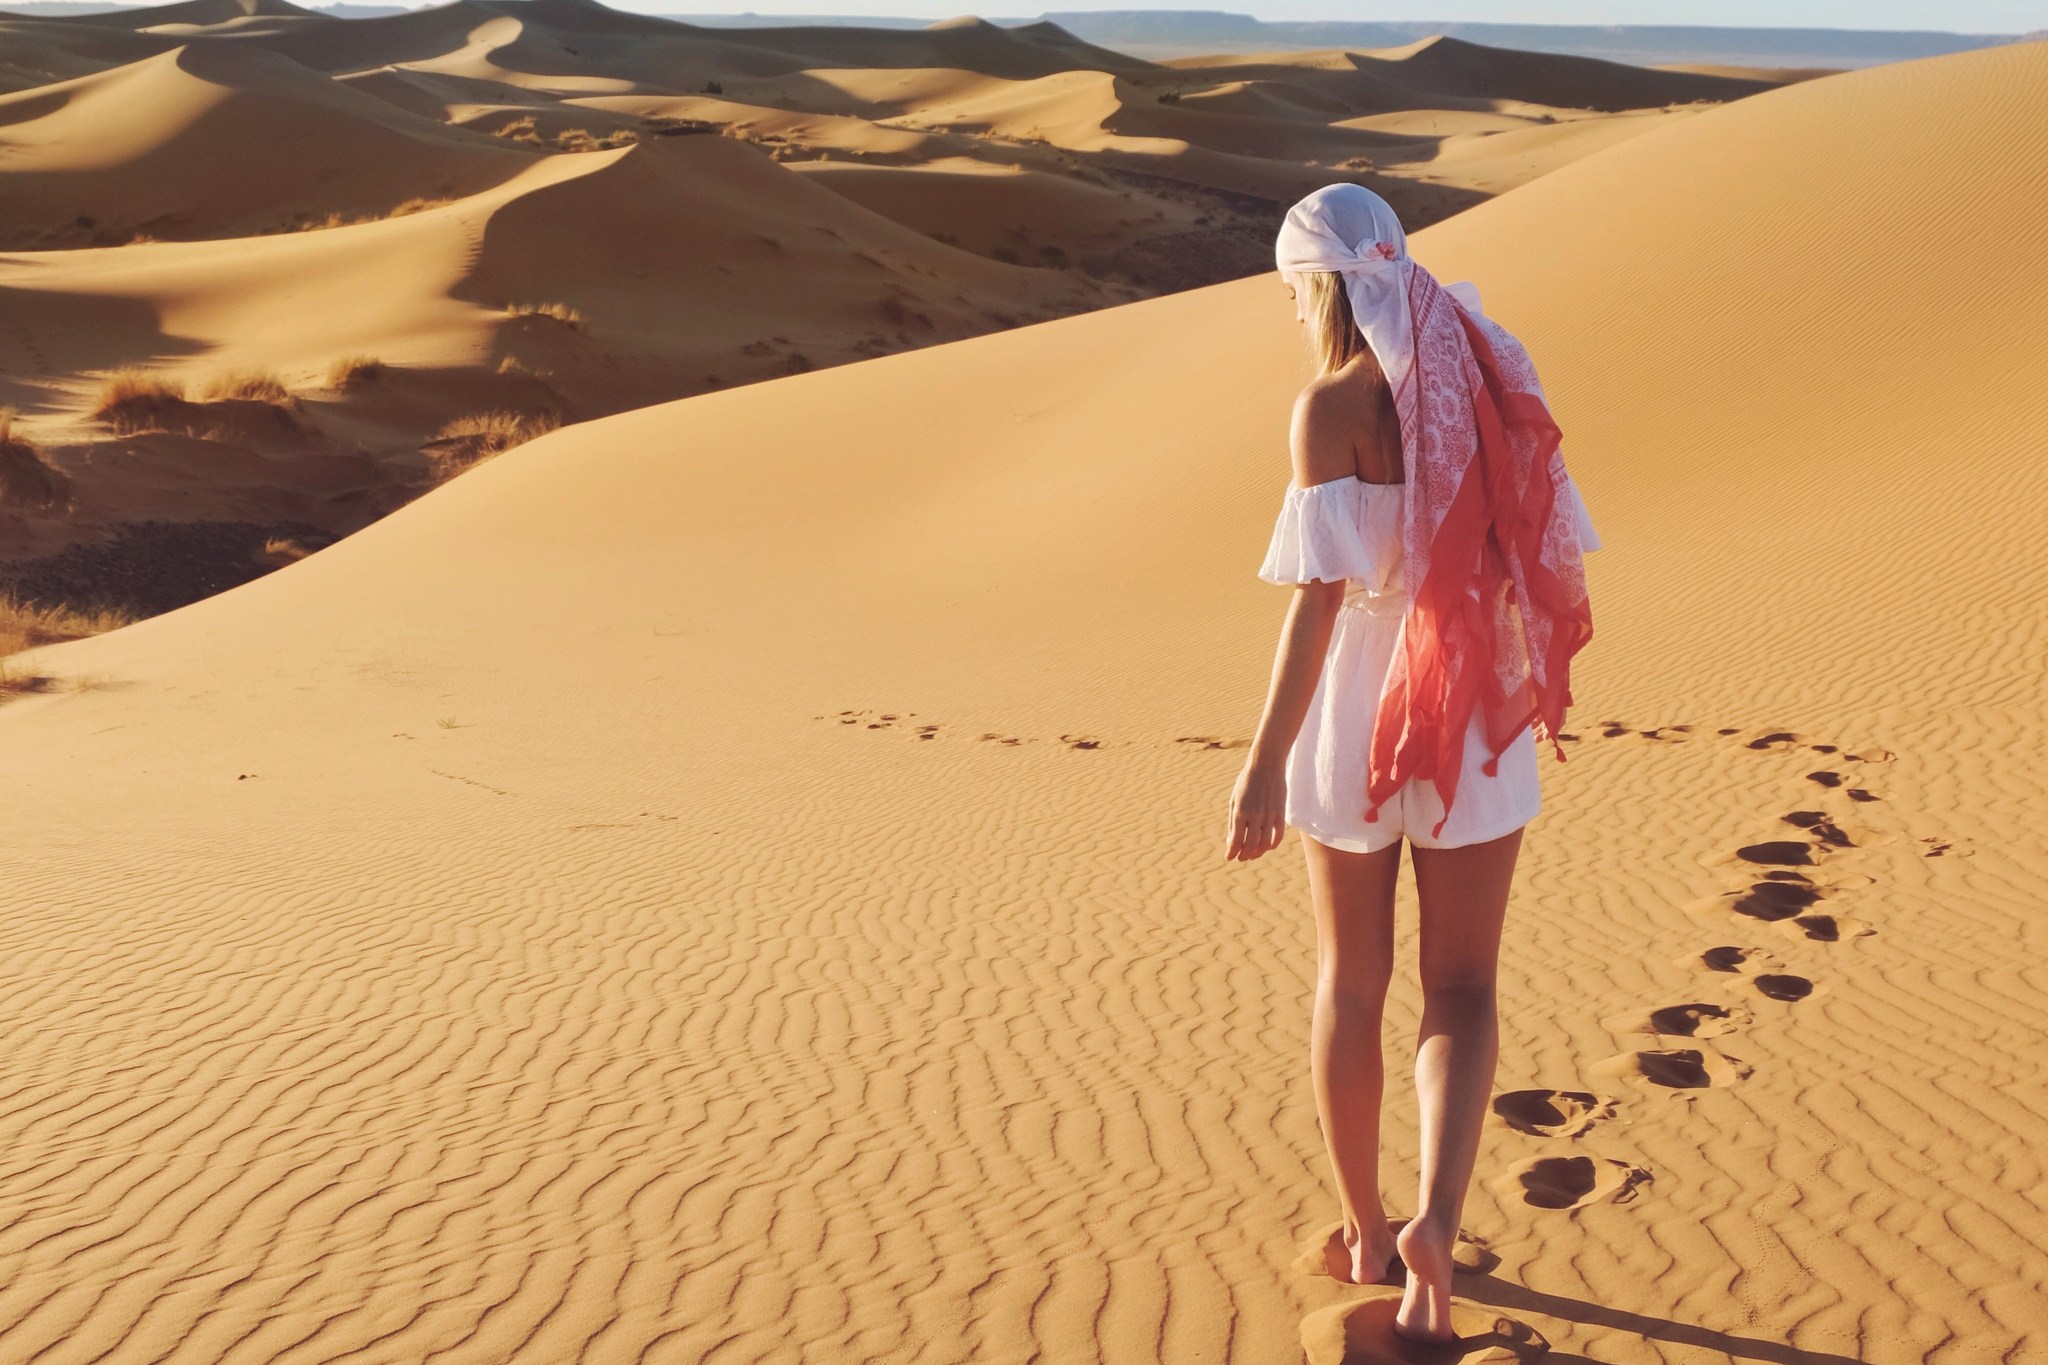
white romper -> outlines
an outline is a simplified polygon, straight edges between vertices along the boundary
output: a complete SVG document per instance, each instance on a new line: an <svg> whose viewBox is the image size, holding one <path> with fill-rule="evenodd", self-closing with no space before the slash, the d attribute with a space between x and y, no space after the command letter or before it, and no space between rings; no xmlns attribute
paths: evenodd
<svg viewBox="0 0 2048 1365"><path fill-rule="evenodd" d="M1309 486L1290 485L1259 578L1277 584L1349 580L1313 698L1288 759L1285 823L1328 846L1355 852L1374 852L1406 836L1414 845L1432 848L1458 847L1504 836L1533 819L1542 808L1534 731L1527 726L1500 756L1497 775L1486 776L1483 717L1476 709L1469 724L1457 794L1440 837L1430 833L1445 812L1432 780L1411 778L1380 808L1376 822L1364 820L1366 770L1374 721L1408 604L1402 572L1402 518L1406 483L1376 484L1351 476ZM1601 547L1581 497L1567 476L1583 550Z"/></svg>

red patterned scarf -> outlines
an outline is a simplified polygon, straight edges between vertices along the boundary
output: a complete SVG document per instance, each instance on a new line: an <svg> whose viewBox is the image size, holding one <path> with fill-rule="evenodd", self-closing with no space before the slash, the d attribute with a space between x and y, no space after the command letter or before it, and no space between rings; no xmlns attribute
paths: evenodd
<svg viewBox="0 0 2048 1365"><path fill-rule="evenodd" d="M1367 821L1411 776L1434 781L1447 819L1459 784L1468 725L1475 708L1483 714L1487 775L1496 774L1499 754L1530 724L1565 758L1557 733L1570 702L1569 666L1594 633L1574 510L1566 495L1560 439L1525 348L1493 320L1471 311L1419 264L1403 260L1414 351L1396 393L1407 483L1404 535L1405 579L1411 601L1375 720L1367 778Z"/></svg>

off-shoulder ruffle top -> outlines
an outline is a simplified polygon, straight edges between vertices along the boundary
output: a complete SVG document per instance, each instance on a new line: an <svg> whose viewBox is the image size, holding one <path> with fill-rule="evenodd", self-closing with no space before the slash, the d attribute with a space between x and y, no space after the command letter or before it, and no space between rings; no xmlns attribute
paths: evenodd
<svg viewBox="0 0 2048 1365"><path fill-rule="evenodd" d="M1407 608L1402 569L1402 514L1406 483L1371 483L1354 475L1313 485L1289 485L1258 577L1273 584L1348 581L1345 604L1378 615L1399 617ZM1602 546L1576 485L1566 476L1565 488L1577 519L1582 549L1589 552Z"/></svg>

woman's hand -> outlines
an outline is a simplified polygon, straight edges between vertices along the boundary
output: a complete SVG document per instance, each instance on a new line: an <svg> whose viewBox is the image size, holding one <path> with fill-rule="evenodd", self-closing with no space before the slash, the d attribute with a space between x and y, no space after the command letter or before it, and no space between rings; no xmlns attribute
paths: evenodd
<svg viewBox="0 0 2048 1365"><path fill-rule="evenodd" d="M1285 834L1286 775L1283 765L1254 758L1246 763L1232 791L1226 839L1226 860L1250 861L1277 847Z"/></svg>

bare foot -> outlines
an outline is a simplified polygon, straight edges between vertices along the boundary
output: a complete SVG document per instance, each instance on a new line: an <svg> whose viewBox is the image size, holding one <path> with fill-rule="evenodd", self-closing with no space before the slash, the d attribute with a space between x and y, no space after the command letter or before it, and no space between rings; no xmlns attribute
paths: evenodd
<svg viewBox="0 0 2048 1365"><path fill-rule="evenodd" d="M1452 1324L1451 1299L1452 1256L1456 1232L1419 1218L1409 1221L1395 1238L1397 1250L1408 1270L1406 1290L1393 1321L1393 1332L1409 1340L1439 1345L1457 1340Z"/></svg>
<svg viewBox="0 0 2048 1365"><path fill-rule="evenodd" d="M1326 1270L1332 1277L1342 1282L1364 1285L1381 1283L1389 1278L1396 1255L1396 1241L1382 1218L1361 1228L1342 1227L1328 1239L1325 1249Z"/></svg>

